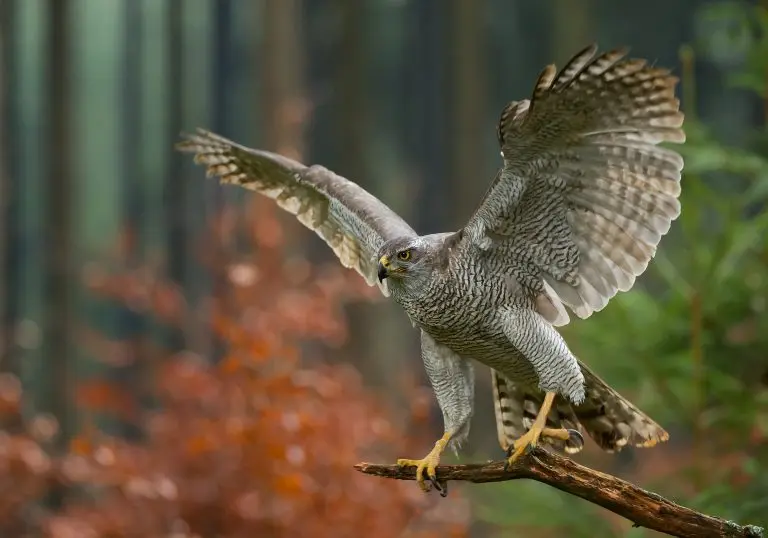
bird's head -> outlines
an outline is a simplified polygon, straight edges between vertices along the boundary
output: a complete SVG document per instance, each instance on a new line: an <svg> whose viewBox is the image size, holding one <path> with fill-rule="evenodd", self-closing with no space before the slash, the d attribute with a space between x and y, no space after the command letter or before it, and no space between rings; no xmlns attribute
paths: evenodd
<svg viewBox="0 0 768 538"><path fill-rule="evenodd" d="M425 270L424 262L426 258L427 250L420 238L403 238L389 241L378 250L378 278L380 282L388 278L394 281L406 281L422 274Z"/></svg>

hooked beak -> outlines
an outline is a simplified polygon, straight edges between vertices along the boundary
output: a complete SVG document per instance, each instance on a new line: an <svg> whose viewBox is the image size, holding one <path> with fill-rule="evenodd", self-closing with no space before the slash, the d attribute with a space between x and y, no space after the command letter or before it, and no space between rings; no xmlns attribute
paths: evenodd
<svg viewBox="0 0 768 538"><path fill-rule="evenodd" d="M378 264L378 268L377 275L379 282L382 283L384 279L386 279L389 275L388 271L390 266L390 262L388 256L382 256L379 260Z"/></svg>

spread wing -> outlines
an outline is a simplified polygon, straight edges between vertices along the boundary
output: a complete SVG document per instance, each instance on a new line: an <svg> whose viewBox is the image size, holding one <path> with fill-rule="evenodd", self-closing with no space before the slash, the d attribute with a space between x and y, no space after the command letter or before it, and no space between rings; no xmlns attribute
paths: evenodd
<svg viewBox="0 0 768 538"><path fill-rule="evenodd" d="M300 222L317 233L331 247L343 266L353 268L361 274L369 285L376 283L377 262L374 258L379 247L388 240L400 237L416 235L413 229L400 217L375 197L356 184L319 165L307 166L286 157L266 151L251 149L199 128L196 135L184 135L186 139L176 145L179 151L195 153L195 162L207 165L207 175L220 177L221 183L238 185L272 198L282 208L297 217ZM386 288L382 287L382 292L386 294Z"/></svg>
<svg viewBox="0 0 768 538"><path fill-rule="evenodd" d="M667 70L648 66L644 60L625 58L625 49L597 55L594 44L576 55L558 74L552 64L541 73L530 100L509 103L502 113L497 131L505 163L462 233L466 245L486 251L506 268L513 280L533 290L538 311L557 326L569 321L563 303L583 319L603 307L618 291L628 290L655 254L658 243L680 211L679 196L683 160L677 152L657 146L662 142L684 142L683 117L673 91L678 80Z"/></svg>

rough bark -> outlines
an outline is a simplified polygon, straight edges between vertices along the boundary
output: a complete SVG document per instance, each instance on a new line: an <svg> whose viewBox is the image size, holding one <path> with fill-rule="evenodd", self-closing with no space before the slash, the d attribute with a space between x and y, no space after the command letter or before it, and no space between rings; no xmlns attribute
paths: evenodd
<svg viewBox="0 0 768 538"><path fill-rule="evenodd" d="M545 484L603 507L632 521L635 527L643 527L674 536L703 538L764 537L763 529L752 525L741 525L687 508L621 479L586 467L567 458L537 447L505 470L505 462L491 462L486 464L438 466L437 471L437 480L446 486L448 481L454 480L478 483L506 481L520 479L531 479ZM354 466L358 471L375 476L405 480L415 480L415 467L400 468L396 465L384 465L361 463Z"/></svg>

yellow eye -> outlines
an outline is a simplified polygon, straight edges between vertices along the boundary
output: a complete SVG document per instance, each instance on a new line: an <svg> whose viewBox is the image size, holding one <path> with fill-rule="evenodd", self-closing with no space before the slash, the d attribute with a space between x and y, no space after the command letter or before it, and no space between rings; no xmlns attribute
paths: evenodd
<svg viewBox="0 0 768 538"><path fill-rule="evenodd" d="M410 259L411 255L411 251L409 250L405 250L397 253L398 260L407 261Z"/></svg>

